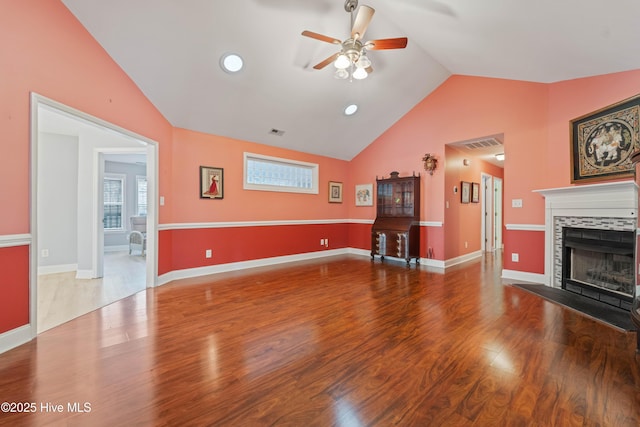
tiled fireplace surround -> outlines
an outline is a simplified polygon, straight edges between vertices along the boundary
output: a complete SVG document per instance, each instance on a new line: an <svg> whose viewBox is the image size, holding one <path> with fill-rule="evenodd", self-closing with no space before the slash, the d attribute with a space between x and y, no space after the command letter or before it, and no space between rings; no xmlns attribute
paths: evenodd
<svg viewBox="0 0 640 427"><path fill-rule="evenodd" d="M562 228L567 227L572 227L626 231L636 231L637 227L638 199L638 188L634 181L622 181L611 183L584 185L535 191L545 197L545 285L561 289L562 269Z"/></svg>

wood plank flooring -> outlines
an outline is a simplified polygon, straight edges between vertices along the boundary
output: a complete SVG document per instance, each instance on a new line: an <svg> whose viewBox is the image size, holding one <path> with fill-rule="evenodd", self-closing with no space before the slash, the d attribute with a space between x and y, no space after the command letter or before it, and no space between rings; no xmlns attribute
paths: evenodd
<svg viewBox="0 0 640 427"><path fill-rule="evenodd" d="M34 403L34 413L0 413L0 425L52 425L113 426L117 425L246 426L503 426L640 426L640 362L635 353L635 333L622 332L500 282L500 262L489 257L439 273L423 267L407 269L404 264L351 256L342 256L186 280L144 291L40 334L36 340L0 355L0 402Z"/></svg>

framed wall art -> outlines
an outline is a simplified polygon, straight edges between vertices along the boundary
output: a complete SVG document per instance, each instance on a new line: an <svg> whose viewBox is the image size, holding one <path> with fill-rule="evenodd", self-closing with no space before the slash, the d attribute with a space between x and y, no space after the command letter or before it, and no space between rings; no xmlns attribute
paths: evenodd
<svg viewBox="0 0 640 427"><path fill-rule="evenodd" d="M480 187L479 183L475 182L472 183L471 198L471 202L474 203L479 203L479 197Z"/></svg>
<svg viewBox="0 0 640 427"><path fill-rule="evenodd" d="M200 166L200 198L205 199L223 199L223 191L224 185L223 168Z"/></svg>
<svg viewBox="0 0 640 427"><path fill-rule="evenodd" d="M329 202L332 203L342 203L342 196L343 184L340 182L336 182L330 181L329 184Z"/></svg>
<svg viewBox="0 0 640 427"><path fill-rule="evenodd" d="M356 206L373 206L373 184L360 184L355 186L355 202Z"/></svg>
<svg viewBox="0 0 640 427"><path fill-rule="evenodd" d="M471 183L469 182L462 181L461 184L461 203L462 203L466 204L471 202L470 201Z"/></svg>
<svg viewBox="0 0 640 427"><path fill-rule="evenodd" d="M639 140L640 116L640 95L638 95L575 119L570 122L571 144L571 159L572 169L571 182L592 181L615 179L634 175L634 167L631 161L631 155L640 148Z"/></svg>

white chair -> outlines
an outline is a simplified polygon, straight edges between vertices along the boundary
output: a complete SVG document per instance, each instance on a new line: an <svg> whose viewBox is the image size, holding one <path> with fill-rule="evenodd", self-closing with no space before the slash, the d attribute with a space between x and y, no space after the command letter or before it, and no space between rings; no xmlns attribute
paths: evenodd
<svg viewBox="0 0 640 427"><path fill-rule="evenodd" d="M129 236L129 254L131 255L133 251L140 251L144 257L146 250L146 216L132 216L130 219L131 228L131 232Z"/></svg>

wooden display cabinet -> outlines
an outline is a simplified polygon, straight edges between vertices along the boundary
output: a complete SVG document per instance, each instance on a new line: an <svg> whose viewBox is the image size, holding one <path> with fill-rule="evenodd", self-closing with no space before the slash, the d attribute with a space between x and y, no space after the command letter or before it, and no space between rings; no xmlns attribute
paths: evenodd
<svg viewBox="0 0 640 427"><path fill-rule="evenodd" d="M371 257L373 261L378 254L383 262L385 256L405 259L408 266L413 257L419 263L420 251L420 176L399 177L397 173L392 173L389 179L376 179L377 189L377 217L372 227L371 246Z"/></svg>

